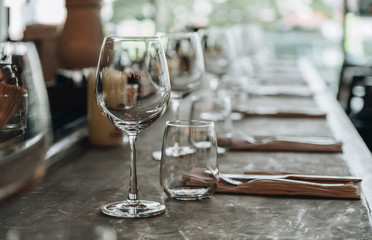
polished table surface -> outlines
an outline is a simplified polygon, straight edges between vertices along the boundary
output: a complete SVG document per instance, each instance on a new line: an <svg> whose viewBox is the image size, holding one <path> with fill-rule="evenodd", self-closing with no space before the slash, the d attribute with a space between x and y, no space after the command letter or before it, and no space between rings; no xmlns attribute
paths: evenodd
<svg viewBox="0 0 372 240"><path fill-rule="evenodd" d="M343 141L343 153L319 153L236 151L226 153L219 158L220 172L239 173L246 171L267 171L325 175L354 175L362 178L362 200L346 200L291 197L278 197L216 194L208 199L197 201L181 201L171 200L162 192L159 182L159 162L152 160L151 153L160 148L165 121L171 117L169 113L139 135L138 142L137 166L140 194L142 199L159 201L166 204L166 213L155 217L140 219L120 219L104 216L100 211L100 206L105 203L125 199L127 195L129 172L129 146L113 148L102 148L90 146L85 138L76 145L79 149L70 154L65 154L62 159L50 167L42 180L23 193L2 202L0 206L0 239L4 239L9 230L14 229L48 228L50 226L69 226L84 223L112 227L116 232L119 239L368 239L372 238L369 205L372 199L372 157L362 140L332 95L328 92L318 74L306 60L300 60L298 65L312 90L316 93L313 98L253 96L247 104L270 106L274 104L282 106L317 107L327 112L327 119L299 119L253 117L234 122L235 129L242 129L249 134L260 135L283 134L305 136L333 136ZM186 117L188 105L186 100L182 114Z"/></svg>

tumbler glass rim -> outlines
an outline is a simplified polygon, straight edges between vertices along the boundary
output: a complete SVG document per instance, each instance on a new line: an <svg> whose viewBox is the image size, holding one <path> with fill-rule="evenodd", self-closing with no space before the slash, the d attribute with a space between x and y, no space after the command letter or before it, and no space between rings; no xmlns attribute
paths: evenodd
<svg viewBox="0 0 372 240"><path fill-rule="evenodd" d="M157 36L107 36L106 38L105 36L105 41L111 40L114 41L144 41L142 42L149 41L160 41L160 38Z"/></svg>
<svg viewBox="0 0 372 240"><path fill-rule="evenodd" d="M166 126L177 127L197 127L201 128L206 127L212 127L214 126L214 122L210 121L196 120L176 120L174 121L168 121L166 122Z"/></svg>
<svg viewBox="0 0 372 240"><path fill-rule="evenodd" d="M199 38L199 34L196 32L188 31L190 32L158 32L157 31L156 36L161 38L162 37L167 37L180 39L185 38L193 37L197 39Z"/></svg>

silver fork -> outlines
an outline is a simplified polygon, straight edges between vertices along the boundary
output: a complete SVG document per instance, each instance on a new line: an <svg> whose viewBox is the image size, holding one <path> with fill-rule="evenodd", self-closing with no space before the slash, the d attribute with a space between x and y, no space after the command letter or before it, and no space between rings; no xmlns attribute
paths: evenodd
<svg viewBox="0 0 372 240"><path fill-rule="evenodd" d="M342 186L345 184L341 183L325 183L311 182L298 180L281 178L270 178L270 176L266 178L258 178L249 180L244 182L237 180L235 180L220 173L219 175L222 180L231 185L236 186L237 186L243 183L253 183L251 182L266 180L280 182L287 182L303 184L309 185L320 186Z"/></svg>
<svg viewBox="0 0 372 240"><path fill-rule="evenodd" d="M219 175L220 179L221 179L227 183L232 184L230 185L234 185L236 186L241 184L244 182L237 180L235 180L224 175L220 173Z"/></svg>
<svg viewBox="0 0 372 240"><path fill-rule="evenodd" d="M241 132L237 133L247 142L251 144L265 144L277 141L281 141L297 143L317 144L318 145L327 145L336 144L338 141L332 138L316 137L309 137L289 136L270 136L262 138L257 138L246 134Z"/></svg>

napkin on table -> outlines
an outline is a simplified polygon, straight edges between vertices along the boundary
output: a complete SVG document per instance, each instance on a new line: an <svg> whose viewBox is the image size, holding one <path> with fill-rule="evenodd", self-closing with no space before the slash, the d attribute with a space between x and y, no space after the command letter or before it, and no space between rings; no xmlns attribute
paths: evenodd
<svg viewBox="0 0 372 240"><path fill-rule="evenodd" d="M259 86L255 88L250 92L252 95L265 96L278 96L297 97L303 97L307 98L313 96L313 92L306 86L302 86L284 85L265 85L263 86Z"/></svg>
<svg viewBox="0 0 372 240"><path fill-rule="evenodd" d="M326 118L326 113L323 111L316 109L311 109L287 108L283 109L272 107L256 107L252 108L246 107L248 108L238 109L233 109L233 112L243 113L246 117L276 117L281 118L279 117L286 118Z"/></svg>
<svg viewBox="0 0 372 240"><path fill-rule="evenodd" d="M336 140L332 143L326 144L322 143L320 144L310 143L290 141L278 140L272 141L265 143L257 143L253 144L246 141L240 138L232 138L231 143L230 150L245 150L268 151L282 151L305 152L319 152L342 153L342 142ZM306 138L304 136L304 141Z"/></svg>
<svg viewBox="0 0 372 240"><path fill-rule="evenodd" d="M332 198L360 199L360 185L361 179L350 180L350 177L339 177L333 180L322 181L322 179L328 176L317 176L309 175L309 179L303 176L301 180L283 179L284 180L263 179L256 179L252 181L248 181L236 186L237 185L232 185L226 182L221 179L217 187L216 192L219 193L238 194L259 195L284 196L304 196L309 197ZM185 177L187 186L204 186L203 185L209 186L208 181L213 181L207 173L198 171L193 171L195 172ZM317 177L319 177L319 181L315 181ZM270 173L266 173L267 175L271 175Z"/></svg>

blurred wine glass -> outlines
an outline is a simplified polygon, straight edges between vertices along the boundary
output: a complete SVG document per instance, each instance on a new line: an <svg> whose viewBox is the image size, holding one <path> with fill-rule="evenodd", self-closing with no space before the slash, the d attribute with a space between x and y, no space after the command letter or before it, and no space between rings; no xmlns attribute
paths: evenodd
<svg viewBox="0 0 372 240"><path fill-rule="evenodd" d="M2 42L0 45L0 199L14 193L33 182L34 178L39 178L43 175L44 169L43 163L45 159L45 154L51 142L52 135L51 128L49 106L46 89L38 56L36 49L33 43L20 43Z"/></svg>
<svg viewBox="0 0 372 240"><path fill-rule="evenodd" d="M229 95L223 94L219 94L218 96L214 95L204 96L194 96L191 102L190 120L209 121L214 122L214 129L217 137L218 153L221 154L225 153L231 146L232 140L233 124L231 118L231 100Z"/></svg>
<svg viewBox="0 0 372 240"><path fill-rule="evenodd" d="M173 113L173 120L179 120L179 112L180 106L184 98L185 98L195 91L201 85L201 81L204 73L204 62L200 39L199 35L195 32L189 32L185 33L158 33L158 35L161 39L164 47L169 71L171 84L171 102ZM153 152L152 156L154 160L161 160L161 150Z"/></svg>
<svg viewBox="0 0 372 240"><path fill-rule="evenodd" d="M244 108L246 105L251 93L253 93L258 84L257 77L257 71L255 77L254 66L255 66L254 62L257 62L256 55L260 50L262 43L262 38L260 28L255 24L236 24L229 27L229 31L232 35L236 52L235 56L232 60L228 75L229 77L225 78L226 80L221 83L219 88L222 89L230 96L232 104L235 108ZM232 113L232 118L237 121L243 117L240 113Z"/></svg>
<svg viewBox="0 0 372 240"><path fill-rule="evenodd" d="M195 32L189 32L185 33L159 33L158 35L161 39L163 44L168 66L171 84L171 101L173 113L173 120L179 120L179 111L182 100L192 93L200 86L204 70L204 60L199 35Z"/></svg>
<svg viewBox="0 0 372 240"><path fill-rule="evenodd" d="M165 211L165 206L157 202L140 200L137 185L136 158L136 146L137 134L148 127L162 116L166 110L169 102L171 90L167 65L162 45L160 39L156 37L106 37L103 43L98 64L95 94L100 110L114 125L128 134L131 150L131 158L129 192L126 200L107 204L101 207L103 213L111 216L123 218L139 218L152 216L160 214Z"/></svg>
<svg viewBox="0 0 372 240"><path fill-rule="evenodd" d="M209 86L214 92L218 92L217 91L225 74L227 74L230 68L232 62L236 54L236 50L233 37L231 30L224 28L218 28L214 27L209 29L201 30L201 40L204 57L205 68L207 73L209 74L209 79L210 83Z"/></svg>

